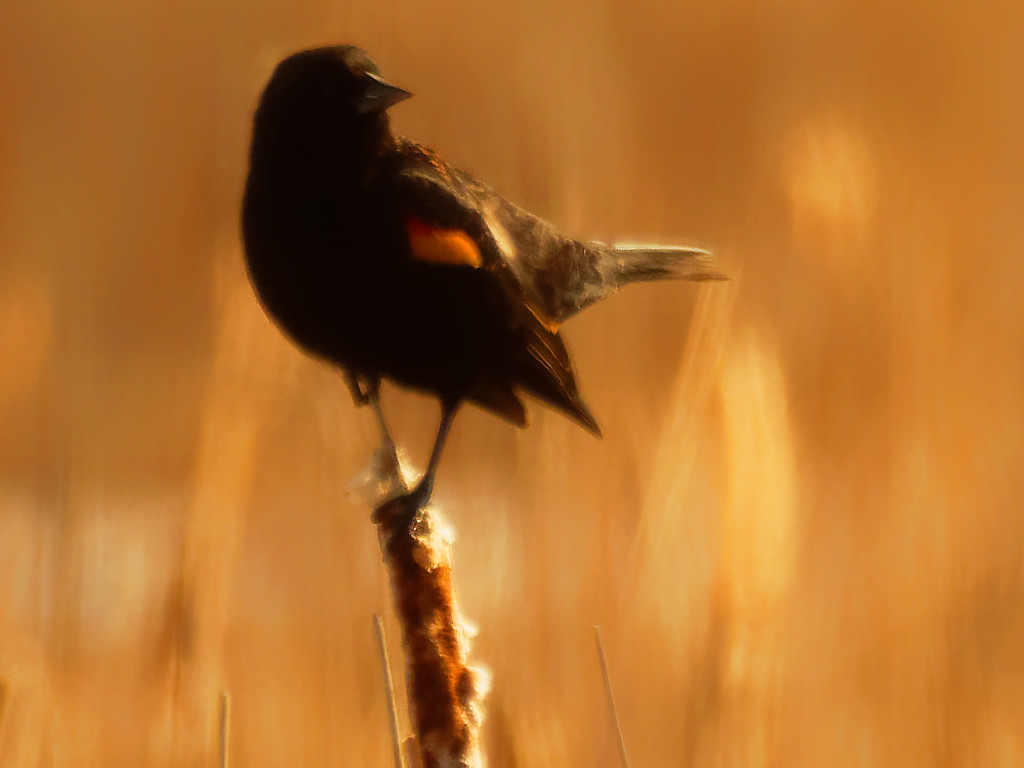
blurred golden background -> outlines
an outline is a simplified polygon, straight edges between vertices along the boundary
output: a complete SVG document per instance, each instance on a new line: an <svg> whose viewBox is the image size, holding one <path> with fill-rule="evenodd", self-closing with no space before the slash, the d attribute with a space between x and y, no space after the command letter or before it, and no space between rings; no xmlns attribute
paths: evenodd
<svg viewBox="0 0 1024 768"><path fill-rule="evenodd" d="M538 406L525 433L471 408L459 415L434 496L458 531L454 569L463 610L480 628L473 656L494 673L485 736L492 766L616 766L590 625L600 624L633 766L1024 766L1024 442L1023 265L1024 7L1017 3L749 0L526 2L163 2L15 0L0 10L0 766L214 766L218 691L233 692L233 766L390 766L386 710L369 617L390 600L367 507L345 489L366 465L376 437L371 413L354 409L339 375L294 350L261 313L243 271L237 223L251 112L263 83L281 56L318 43L353 42L369 50L388 78L418 95L393 111L395 126L577 236L693 243L714 248L736 278L726 285L663 284L630 288L566 326L584 390L607 436L600 441ZM432 400L387 388L384 403L399 439L422 467L438 416Z"/></svg>

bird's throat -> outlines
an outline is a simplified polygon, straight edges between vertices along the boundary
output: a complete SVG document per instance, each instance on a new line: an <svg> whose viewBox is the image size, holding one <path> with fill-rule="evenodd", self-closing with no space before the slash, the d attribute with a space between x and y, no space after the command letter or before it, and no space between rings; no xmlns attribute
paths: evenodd
<svg viewBox="0 0 1024 768"><path fill-rule="evenodd" d="M254 135L250 158L250 174L265 178L282 195L298 203L312 195L321 200L324 190L335 189L342 194L352 194L369 183L378 173L382 158L397 145L385 113L334 124L328 122L298 119L273 126L259 135Z"/></svg>

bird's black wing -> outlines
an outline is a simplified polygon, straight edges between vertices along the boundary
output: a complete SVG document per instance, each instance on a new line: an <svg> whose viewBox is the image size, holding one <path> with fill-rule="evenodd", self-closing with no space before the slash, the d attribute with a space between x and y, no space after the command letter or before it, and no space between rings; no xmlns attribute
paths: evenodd
<svg viewBox="0 0 1024 768"><path fill-rule="evenodd" d="M426 188L440 187L444 192L436 197L458 209L449 214L465 218L484 247L484 258L491 268L503 270L514 280L525 299L545 323L554 326L628 283L663 279L714 280L723 278L710 253L699 248L641 245L612 245L599 242L575 240L560 233L554 226L514 204L467 173L449 166L426 149L413 145L416 149L410 153L422 157L409 171Z"/></svg>
<svg viewBox="0 0 1024 768"><path fill-rule="evenodd" d="M515 205L469 174L447 164L428 149L409 141L404 141L398 154L401 164L400 179L407 199L432 221L447 226L457 226L467 232L480 247L481 257L486 268L515 283L517 291L546 324L554 325L603 295L602 254L600 245L572 240L562 235L550 224Z"/></svg>
<svg viewBox="0 0 1024 768"><path fill-rule="evenodd" d="M545 285L533 258L525 256L527 243L548 252L548 261L558 263L551 249L572 244L543 222L521 211L518 225L508 231L515 218L502 213L502 207L512 205L467 174L449 166L430 151L412 142L404 141L395 156L396 164L387 175L391 194L404 218L411 259L440 266L460 266L481 270L489 279L488 285L497 289L490 311L499 315L508 330L510 340L503 363L507 368L496 367L491 378L482 382L474 398L512 420L510 412L501 410L493 400L502 399L506 408L510 408L508 385L520 386L570 415L594 433L600 430L579 394L571 361L557 328L559 302L551 300L559 287Z"/></svg>

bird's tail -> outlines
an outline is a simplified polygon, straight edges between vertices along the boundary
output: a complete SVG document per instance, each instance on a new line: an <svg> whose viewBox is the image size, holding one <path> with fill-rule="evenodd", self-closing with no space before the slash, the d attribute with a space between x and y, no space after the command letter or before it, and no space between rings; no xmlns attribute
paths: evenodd
<svg viewBox="0 0 1024 768"><path fill-rule="evenodd" d="M608 247L604 261L611 272L611 282L617 286L635 282L668 279L681 279L695 281L722 280L728 279L710 252L697 248L625 244L618 244Z"/></svg>

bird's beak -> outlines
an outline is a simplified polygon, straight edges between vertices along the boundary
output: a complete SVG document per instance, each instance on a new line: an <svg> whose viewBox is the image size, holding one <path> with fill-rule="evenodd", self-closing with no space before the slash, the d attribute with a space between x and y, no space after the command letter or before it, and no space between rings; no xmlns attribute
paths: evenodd
<svg viewBox="0 0 1024 768"><path fill-rule="evenodd" d="M382 78L372 73L366 73L370 83L364 90L358 102L357 107L359 114L366 114L383 111L404 100L409 98L414 94L391 84Z"/></svg>

